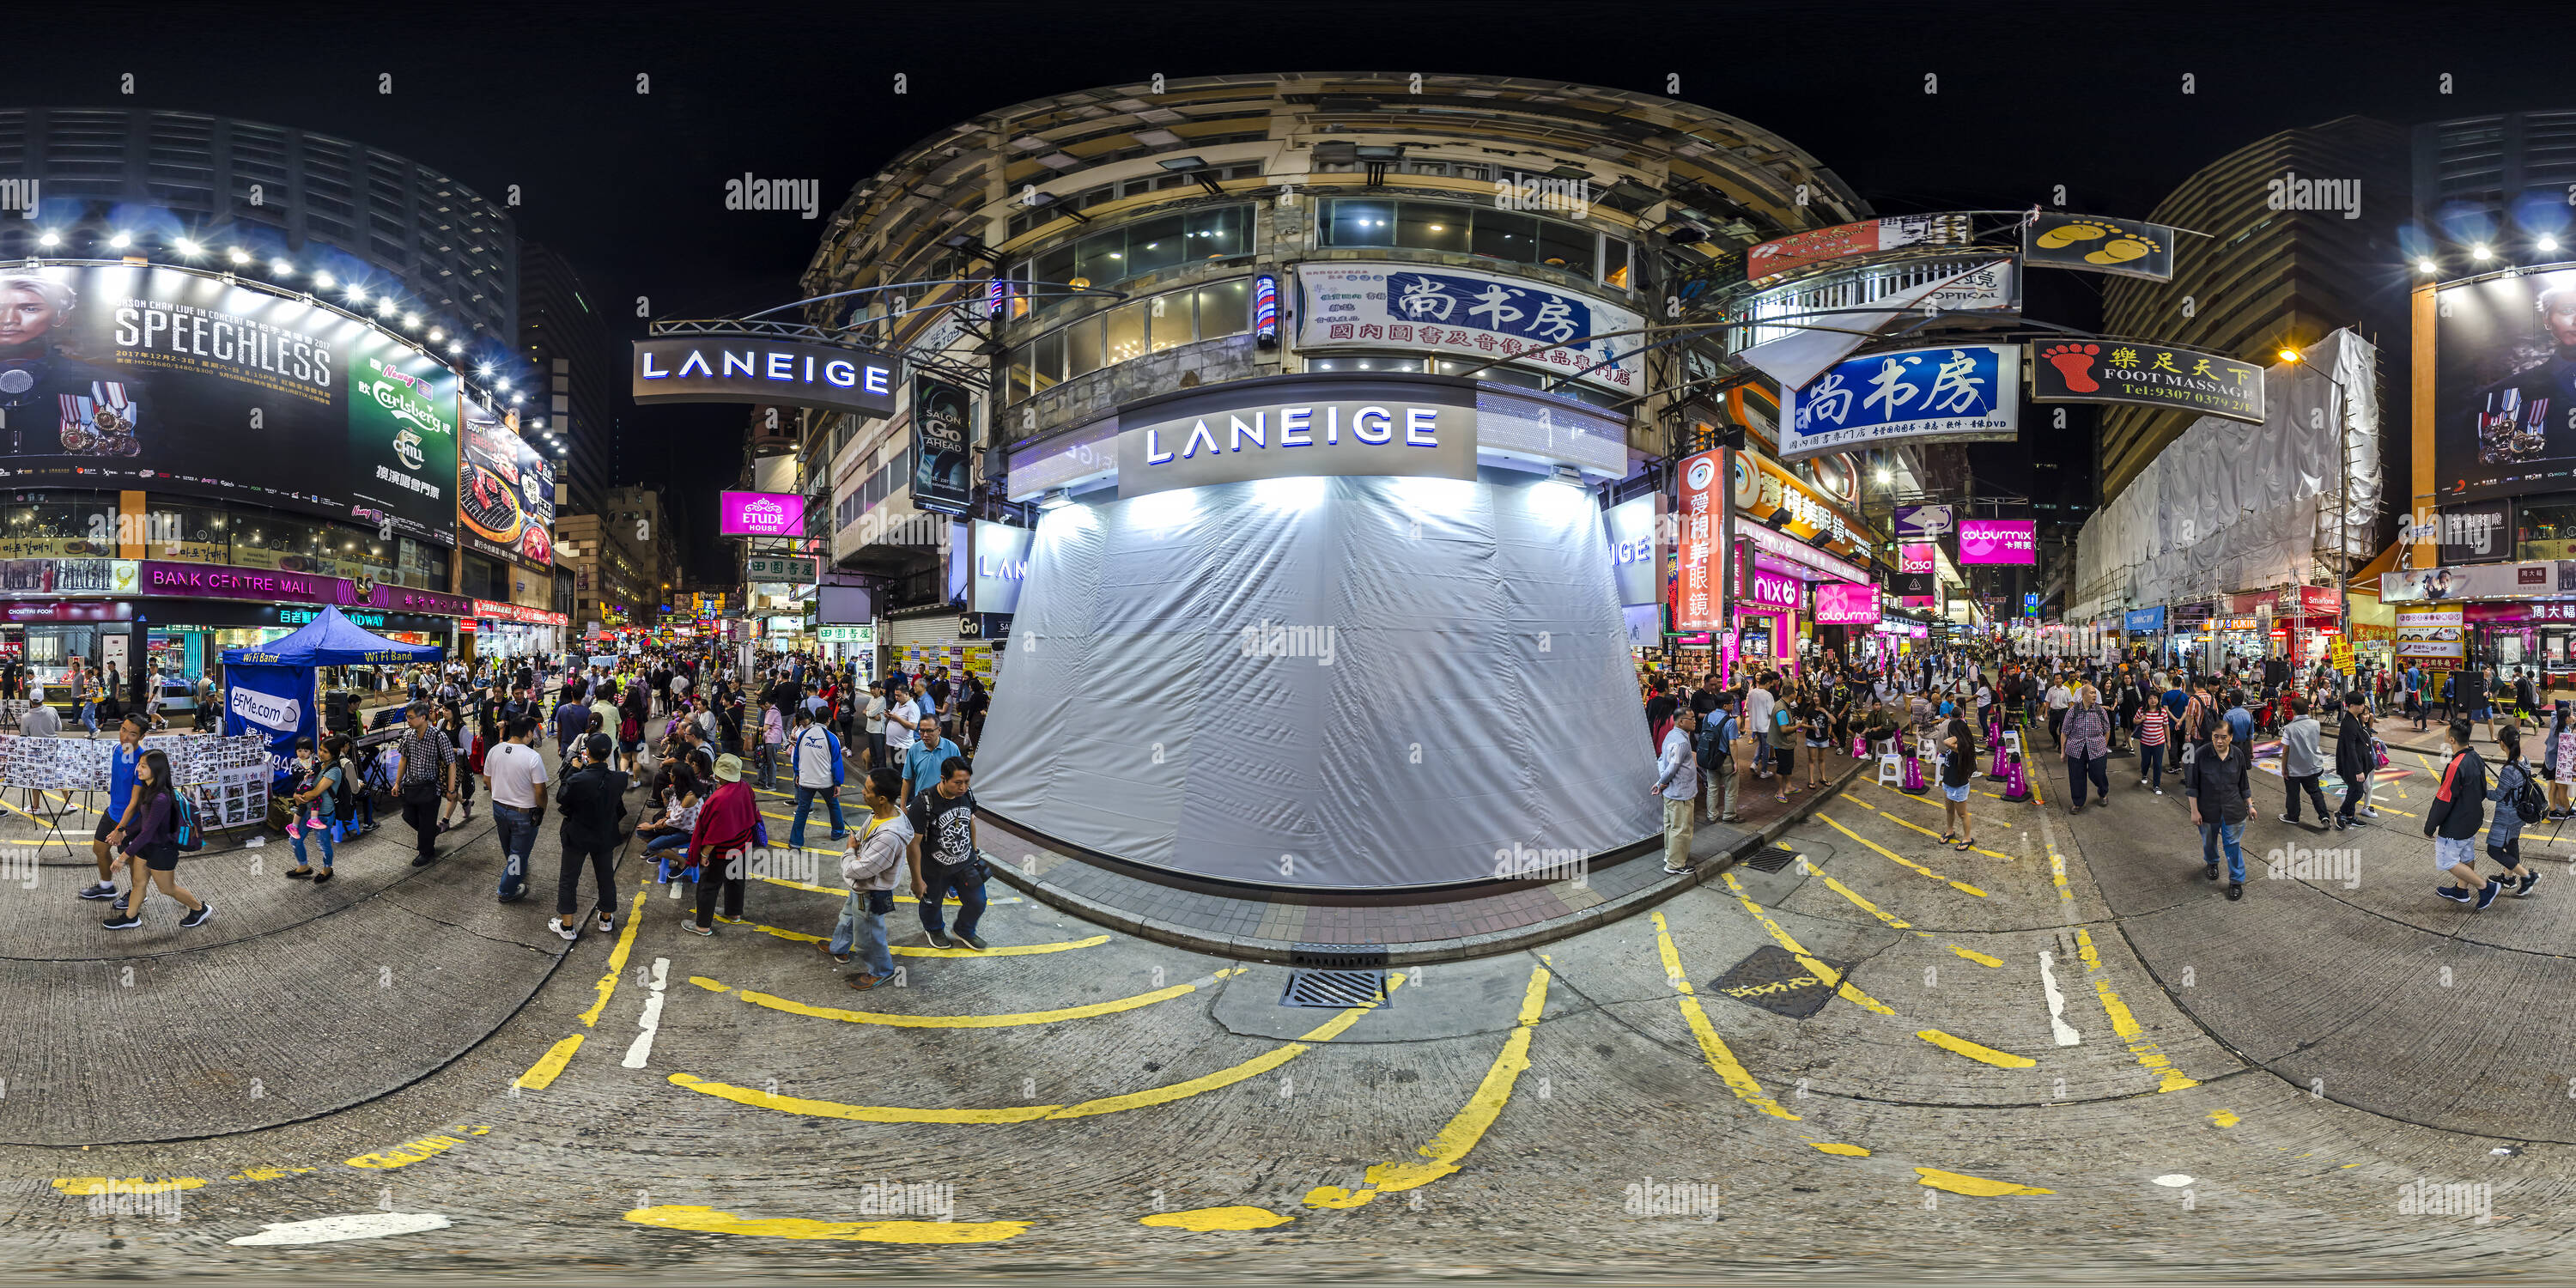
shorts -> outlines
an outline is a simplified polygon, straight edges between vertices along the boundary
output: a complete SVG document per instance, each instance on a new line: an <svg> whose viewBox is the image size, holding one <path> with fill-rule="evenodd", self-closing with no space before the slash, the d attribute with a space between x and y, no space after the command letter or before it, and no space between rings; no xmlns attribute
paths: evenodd
<svg viewBox="0 0 2576 1288"><path fill-rule="evenodd" d="M626 755L635 755L641 752L644 743L640 738L633 740L621 740L618 745L619 752Z"/></svg>
<svg viewBox="0 0 2576 1288"><path fill-rule="evenodd" d="M94 831L94 841L105 842L108 838L110 831L114 829L118 820L110 813L102 813Z"/></svg>
<svg viewBox="0 0 2576 1288"><path fill-rule="evenodd" d="M180 853L176 842L163 842L147 847L141 855L150 871L175 871Z"/></svg>
<svg viewBox="0 0 2576 1288"><path fill-rule="evenodd" d="M2474 866L2477 855L2477 848L2474 838L2451 838L2438 836L2434 838L2434 859L2437 873L2446 872L2456 866Z"/></svg>
<svg viewBox="0 0 2576 1288"><path fill-rule="evenodd" d="M1962 804L1966 803L1969 795L1970 789L1967 785L1951 786L1944 784L1942 788L1943 795L1949 802Z"/></svg>
<svg viewBox="0 0 2576 1288"><path fill-rule="evenodd" d="M1808 737L1805 741L1805 745L1811 749L1825 749L1834 746L1833 741Z"/></svg>

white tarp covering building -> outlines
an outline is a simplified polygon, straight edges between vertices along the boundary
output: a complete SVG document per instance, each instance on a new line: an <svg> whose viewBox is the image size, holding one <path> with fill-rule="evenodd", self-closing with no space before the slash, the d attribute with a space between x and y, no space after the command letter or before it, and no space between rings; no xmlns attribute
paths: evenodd
<svg viewBox="0 0 2576 1288"><path fill-rule="evenodd" d="M2076 590L2066 618L2084 621L2124 609L2205 600L2216 595L2332 580L2339 562L2365 562L2375 551L2375 521L2383 499L2375 347L2349 330L2337 330L2304 350L2300 363L2278 363L2267 369L2262 426L2204 416L2164 449L2122 493L2084 525L2078 541Z"/></svg>

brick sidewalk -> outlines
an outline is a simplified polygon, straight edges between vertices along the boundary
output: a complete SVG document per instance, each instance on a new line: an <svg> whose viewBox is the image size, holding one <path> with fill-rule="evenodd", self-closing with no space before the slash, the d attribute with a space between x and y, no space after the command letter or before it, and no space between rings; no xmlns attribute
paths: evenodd
<svg viewBox="0 0 2576 1288"><path fill-rule="evenodd" d="M1244 960L1286 963L1299 943L1384 946L1390 965L1485 956L1552 941L1660 903L1758 851L1869 768L1838 752L1827 751L1824 784L1777 802L1770 784L1742 778L1738 824L1700 823L1693 837L1694 874L1675 878L1662 872L1660 839L1599 863L1578 879L1484 884L1464 892L1383 894L1268 891L1083 859L1057 852L1040 839L986 816L986 859L995 877L1051 905L1098 924L1197 951ZM1797 778L1804 782L1803 747Z"/></svg>

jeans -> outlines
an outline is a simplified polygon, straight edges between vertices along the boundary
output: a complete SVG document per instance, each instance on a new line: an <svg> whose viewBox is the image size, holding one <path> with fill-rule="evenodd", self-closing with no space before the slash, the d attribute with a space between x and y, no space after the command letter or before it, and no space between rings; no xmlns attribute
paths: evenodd
<svg viewBox="0 0 2576 1288"><path fill-rule="evenodd" d="M919 867L926 890L920 898L919 913L924 929L934 935L944 933L943 903L948 894L953 892L960 900L961 908L957 924L957 934L972 936L985 909L984 870L979 861L950 865L924 855ZM1690 802L1681 802L1686 816Z"/></svg>
<svg viewBox="0 0 2576 1288"><path fill-rule="evenodd" d="M805 823L813 802L819 797L828 803L832 825L832 839L838 840L846 837L847 831L836 787L810 787L799 784L795 789L796 806L789 842L791 848L802 848Z"/></svg>
<svg viewBox="0 0 2576 1288"><path fill-rule="evenodd" d="M2140 743L2139 747L2141 759L2140 769L2141 779L2157 790L2161 790L2161 779L2164 769L2163 754L2169 744L2152 744Z"/></svg>
<svg viewBox="0 0 2576 1288"><path fill-rule="evenodd" d="M527 810L495 802L493 814L505 862L497 893L502 902L515 901L525 895L529 861L537 829L536 821Z"/></svg>
<svg viewBox="0 0 2576 1288"><path fill-rule="evenodd" d="M1721 821L1737 816L1737 797L1739 782L1731 757L1720 757L1716 769L1704 771L1706 806L1710 814Z"/></svg>
<svg viewBox="0 0 2576 1288"><path fill-rule="evenodd" d="M1690 851L1695 825L1694 801L1688 797L1677 799L1667 796L1663 800L1665 866L1673 871L1690 867Z"/></svg>
<svg viewBox="0 0 2576 1288"><path fill-rule="evenodd" d="M307 832L318 838L322 855L321 868L326 871L332 869L335 859L335 849L332 831L338 826L334 823L318 829L299 829L299 832ZM304 836L300 834L289 837L298 866L308 866L307 853Z"/></svg>
<svg viewBox="0 0 2576 1288"><path fill-rule="evenodd" d="M592 870L598 895L594 908L613 913L616 905L614 873L617 845L609 841L574 842L568 839L562 844L556 905L557 915L569 921L575 917L579 882L586 859Z"/></svg>
<svg viewBox="0 0 2576 1288"><path fill-rule="evenodd" d="M2245 876L2245 868L2239 843L2244 823L2223 823L2215 821L2205 821L2198 826L2203 842L2203 861L2213 866L2219 862L2219 850L2223 841L2229 881L2241 884Z"/></svg>
<svg viewBox="0 0 2576 1288"><path fill-rule="evenodd" d="M2369 770L2346 779L2343 798L2337 813L2338 817L2348 823L2354 819L2357 805L2369 799Z"/></svg>
<svg viewBox="0 0 2576 1288"><path fill-rule="evenodd" d="M83 702L79 709L79 719L89 733L96 734L99 728L97 721L96 707L94 703Z"/></svg>
<svg viewBox="0 0 2576 1288"><path fill-rule="evenodd" d="M2317 819L2323 824L2329 813L2326 799L2321 789L2319 773L2287 777L2287 814L2292 823L2299 822L2303 790L2313 802Z"/></svg>
<svg viewBox="0 0 2576 1288"><path fill-rule="evenodd" d="M2088 777L2100 799L2107 801L2107 756L2098 755L2088 757L2068 756L2066 761L2070 778L2071 808L2080 810L2085 803L2086 785Z"/></svg>
<svg viewBox="0 0 2576 1288"><path fill-rule="evenodd" d="M653 835L646 839L643 852L646 858L658 863L660 880L667 883L675 869L684 867L690 833L684 830Z"/></svg>
<svg viewBox="0 0 2576 1288"><path fill-rule="evenodd" d="M847 896L828 946L835 956L846 954L855 948L868 975L883 977L894 973L884 917L894 907L892 890L854 890Z"/></svg>
<svg viewBox="0 0 2576 1288"><path fill-rule="evenodd" d="M776 785L775 779L776 762L776 745L764 741L757 744L756 758L760 787L773 789Z"/></svg>

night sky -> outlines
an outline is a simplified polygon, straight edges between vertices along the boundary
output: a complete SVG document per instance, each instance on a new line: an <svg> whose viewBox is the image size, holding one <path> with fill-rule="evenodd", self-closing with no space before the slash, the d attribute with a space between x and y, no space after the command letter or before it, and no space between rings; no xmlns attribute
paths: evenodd
<svg viewBox="0 0 2576 1288"><path fill-rule="evenodd" d="M170 108L286 124L378 145L448 173L493 199L520 185L519 231L564 253L624 339L643 334L638 297L654 316L711 316L790 301L830 212L855 184L921 136L959 119L1033 97L1147 78L1281 70L1473 73L1558 78L1661 94L1678 73L1679 97L1747 119L1805 148L1882 212L2025 208L2065 184L2068 209L2137 217L2201 164L2273 131L2361 112L2402 125L2510 109L2576 107L2563 51L2576 35L2576 9L2493 6L1676 5L1475 3L1235 5L1096 2L1083 4L772 7L753 5L480 6L78 5L14 12L7 101L28 105ZM714 490L734 476L742 410L716 406L625 409L615 482L680 480L677 509L712 578L724 575L712 540ZM2069 434L1975 453L1980 482L2046 499L2089 500L2089 444ZM820 179L822 218L722 209L722 181L743 174ZM2031 273L2032 314L2091 327L2101 284L2084 274Z"/></svg>

